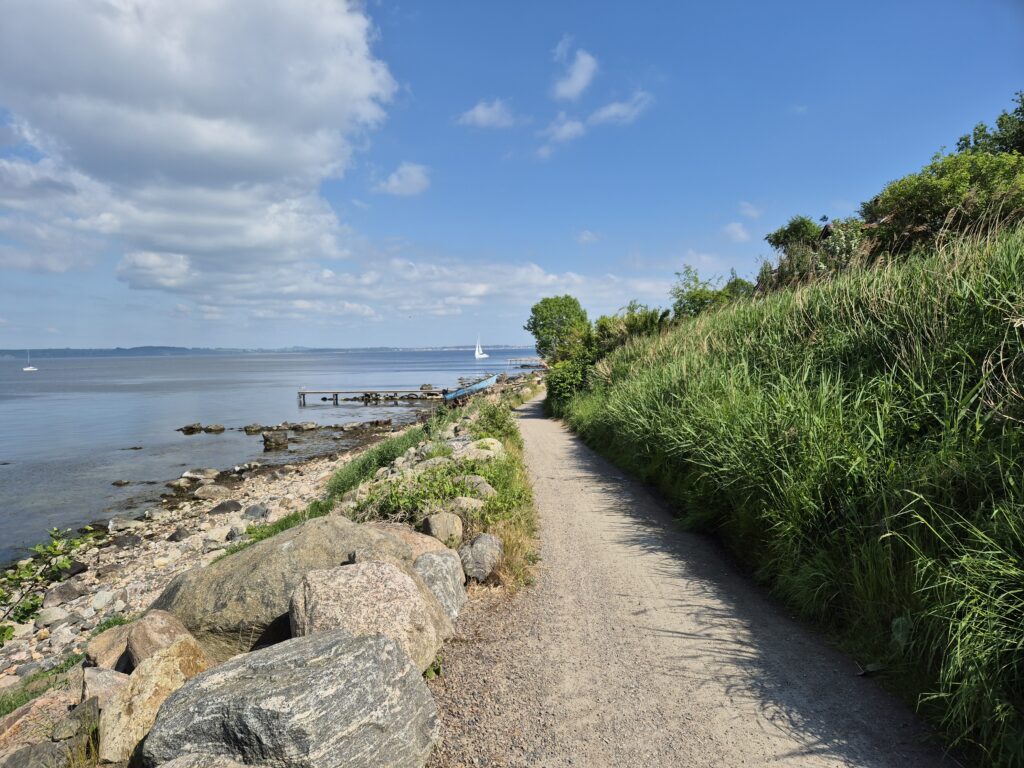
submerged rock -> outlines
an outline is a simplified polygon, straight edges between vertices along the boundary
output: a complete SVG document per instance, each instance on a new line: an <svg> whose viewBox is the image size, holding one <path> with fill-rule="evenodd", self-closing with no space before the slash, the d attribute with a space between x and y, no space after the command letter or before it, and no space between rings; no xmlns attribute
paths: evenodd
<svg viewBox="0 0 1024 768"><path fill-rule="evenodd" d="M440 736L435 704L417 667L394 641L380 635L354 638L342 630L294 639L229 661L192 679L167 699L142 748L142 764L147 768L163 767L167 761L189 754L227 757L251 766L288 766L292 768L420 768Z"/></svg>
<svg viewBox="0 0 1024 768"><path fill-rule="evenodd" d="M181 432L185 435L193 435L199 433L202 429L201 423L194 423L185 425L175 430Z"/></svg>
<svg viewBox="0 0 1024 768"><path fill-rule="evenodd" d="M286 430L263 431L262 435L264 446L264 451L284 450L288 448L288 434Z"/></svg>

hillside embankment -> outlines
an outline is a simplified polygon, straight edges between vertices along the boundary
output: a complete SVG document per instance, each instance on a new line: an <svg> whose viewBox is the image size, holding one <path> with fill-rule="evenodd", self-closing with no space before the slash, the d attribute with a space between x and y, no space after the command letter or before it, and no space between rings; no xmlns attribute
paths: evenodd
<svg viewBox="0 0 1024 768"><path fill-rule="evenodd" d="M836 277L739 301L675 324L665 332L632 340L594 365L577 395L551 404L589 445L667 494L688 527L713 532L730 546L740 561L796 613L824 625L870 674L877 675L984 765L1024 766L1024 429L1024 230L1018 226L983 237L955 238L887 264L850 268Z"/></svg>

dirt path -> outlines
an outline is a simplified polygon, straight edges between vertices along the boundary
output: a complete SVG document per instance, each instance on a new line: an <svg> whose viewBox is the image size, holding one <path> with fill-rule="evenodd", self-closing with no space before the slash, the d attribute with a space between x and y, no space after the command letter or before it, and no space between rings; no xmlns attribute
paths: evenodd
<svg viewBox="0 0 1024 768"><path fill-rule="evenodd" d="M681 532L668 511L642 487L596 455L556 422L543 418L538 400L521 408L521 426L541 524L542 568L537 585L509 601L478 599L459 622L460 636L446 653L445 677L434 684L445 727L444 743L436 757L437 766L849 766L913 768L956 764L925 743L929 731L873 681L857 676L857 666L782 612L706 538Z"/></svg>

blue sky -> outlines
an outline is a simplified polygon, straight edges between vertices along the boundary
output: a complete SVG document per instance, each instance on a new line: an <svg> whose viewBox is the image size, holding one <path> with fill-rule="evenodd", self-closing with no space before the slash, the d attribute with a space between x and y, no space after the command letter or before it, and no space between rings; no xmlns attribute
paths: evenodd
<svg viewBox="0 0 1024 768"><path fill-rule="evenodd" d="M844 216L890 180L917 169L980 120L991 122L1024 84L1024 3L1014 0L827 3L347 3L336 0L273 2L176 0L7 0L0 15L0 348L170 344L215 346L350 346L471 344L479 331L490 344L525 341L522 325L533 302L546 295L573 292L594 316L634 299L664 305L674 272L687 262L707 276L752 275L769 251L762 236L794 214Z"/></svg>

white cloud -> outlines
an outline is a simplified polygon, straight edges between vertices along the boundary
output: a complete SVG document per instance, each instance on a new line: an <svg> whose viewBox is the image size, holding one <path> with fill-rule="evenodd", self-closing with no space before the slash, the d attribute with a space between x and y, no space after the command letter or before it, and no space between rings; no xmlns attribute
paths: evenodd
<svg viewBox="0 0 1024 768"><path fill-rule="evenodd" d="M557 62L564 62L567 58L574 41L574 37L566 33L562 37L552 52L553 60Z"/></svg>
<svg viewBox="0 0 1024 768"><path fill-rule="evenodd" d="M490 101L482 100L473 107L460 115L457 122L462 125L481 127L493 127L500 128L514 126L517 121L515 115L504 101L496 98Z"/></svg>
<svg viewBox="0 0 1024 768"><path fill-rule="evenodd" d="M750 239L750 235L743 223L739 222L732 222L723 227L723 231L732 241L739 243L746 242Z"/></svg>
<svg viewBox="0 0 1024 768"><path fill-rule="evenodd" d="M592 82L598 71L598 63L596 58L585 50L578 49L561 76L555 82L552 89L552 94L555 99L573 101L579 98ZM563 58L568 55L566 50ZM560 49L556 48L556 52Z"/></svg>
<svg viewBox="0 0 1024 768"><path fill-rule="evenodd" d="M576 239L579 244L584 245L589 245L598 242L601 238L599 234L587 229L584 229L577 234Z"/></svg>
<svg viewBox="0 0 1024 768"><path fill-rule="evenodd" d="M574 140L584 135L586 131L585 124L574 118L569 117L563 112L557 115L555 119L542 133L550 142L557 143L561 143Z"/></svg>
<svg viewBox="0 0 1024 768"><path fill-rule="evenodd" d="M425 191L430 185L429 169L425 165L407 162L403 162L386 179L375 186L373 191L399 196L416 196Z"/></svg>
<svg viewBox="0 0 1024 768"><path fill-rule="evenodd" d="M635 121L653 102L653 96L647 92L638 89L627 101L617 101L609 103L592 113L588 119L588 123L593 124L613 123L624 124L629 124Z"/></svg>
<svg viewBox="0 0 1024 768"><path fill-rule="evenodd" d="M355 3L312 0L256 5L240 0L83 0L70 6L57 0L15 0L5 6L0 39L0 106L13 115L4 130L27 150L0 160L0 267L60 271L87 266L109 251L124 255L117 275L134 287L181 288L180 259L187 259L189 273L210 283L236 271L239 262L256 275L287 261L345 258L350 234L318 192L323 179L344 174L354 150L381 121L396 86L387 68L370 50L375 32L366 14ZM245 34L238 34L239 19L244 19Z"/></svg>
<svg viewBox="0 0 1024 768"><path fill-rule="evenodd" d="M740 201L739 206L740 213L747 218L756 219L760 217L763 213L763 210L751 203L744 201Z"/></svg>

